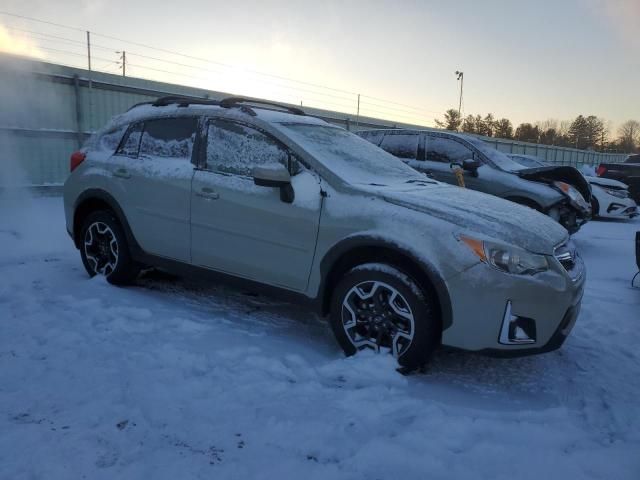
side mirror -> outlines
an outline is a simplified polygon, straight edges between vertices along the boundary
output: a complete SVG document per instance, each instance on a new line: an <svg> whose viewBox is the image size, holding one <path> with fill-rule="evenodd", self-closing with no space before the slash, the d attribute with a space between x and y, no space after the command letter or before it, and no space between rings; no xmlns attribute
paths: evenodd
<svg viewBox="0 0 640 480"><path fill-rule="evenodd" d="M294 191L291 182L291 177L289 172L285 166L278 164L268 167L254 167L252 173L255 185L267 187L280 188L280 197L283 202L292 203L294 199Z"/></svg>
<svg viewBox="0 0 640 480"><path fill-rule="evenodd" d="M462 168L467 171L473 172L478 170L478 169L481 165L479 161L475 159L465 159L462 164Z"/></svg>
<svg viewBox="0 0 640 480"><path fill-rule="evenodd" d="M470 172L471 176L476 177L478 176L478 169L481 165L481 163L476 159L466 159L462 162L462 166L463 170Z"/></svg>

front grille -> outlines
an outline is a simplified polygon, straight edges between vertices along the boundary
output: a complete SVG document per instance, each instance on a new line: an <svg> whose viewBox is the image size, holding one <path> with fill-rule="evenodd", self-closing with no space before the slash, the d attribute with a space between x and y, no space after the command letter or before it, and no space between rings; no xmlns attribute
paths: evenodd
<svg viewBox="0 0 640 480"><path fill-rule="evenodd" d="M574 281L580 278L584 271L584 266L577 250L571 241L569 241L557 247L554 252L555 257L564 269Z"/></svg>

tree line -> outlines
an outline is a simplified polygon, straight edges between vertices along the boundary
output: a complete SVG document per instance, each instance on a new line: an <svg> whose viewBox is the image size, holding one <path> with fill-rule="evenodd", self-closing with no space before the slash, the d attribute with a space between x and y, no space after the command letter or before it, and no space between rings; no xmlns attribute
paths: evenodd
<svg viewBox="0 0 640 480"><path fill-rule="evenodd" d="M603 119L593 115L578 115L574 120L560 121L553 119L531 123L521 123L515 128L510 120L506 118L496 118L490 113L484 116L478 115L469 115L462 118L457 109L450 109L445 112L443 120L436 120L436 124L439 128L499 138L512 139L526 142L604 152L619 153L631 153L640 151L640 122L633 120L628 120L621 125L613 136L608 123Z"/></svg>

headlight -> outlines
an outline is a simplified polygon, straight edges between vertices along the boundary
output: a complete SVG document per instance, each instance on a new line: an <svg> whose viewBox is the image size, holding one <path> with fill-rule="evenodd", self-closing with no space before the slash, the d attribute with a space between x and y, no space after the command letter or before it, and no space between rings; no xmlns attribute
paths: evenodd
<svg viewBox="0 0 640 480"><path fill-rule="evenodd" d="M584 198L579 191L572 186L567 183L559 181L556 181L552 184L568 197L572 204L585 208L588 206Z"/></svg>
<svg viewBox="0 0 640 480"><path fill-rule="evenodd" d="M603 188L604 191L608 194L621 199L628 198L628 191L624 189L613 189Z"/></svg>
<svg viewBox="0 0 640 480"><path fill-rule="evenodd" d="M464 242L478 258L482 261L497 269L507 273L524 275L525 274L531 275L548 270L549 266L547 259L544 255L533 254L521 248L499 244L487 241L483 241L467 236L459 236L460 240Z"/></svg>

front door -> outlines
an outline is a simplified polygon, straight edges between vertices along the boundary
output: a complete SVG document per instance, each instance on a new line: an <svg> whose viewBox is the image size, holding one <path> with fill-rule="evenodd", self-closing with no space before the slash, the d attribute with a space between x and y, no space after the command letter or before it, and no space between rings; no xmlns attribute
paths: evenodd
<svg viewBox="0 0 640 480"><path fill-rule="evenodd" d="M315 250L322 201L319 179L316 174L301 167L281 143L266 133L250 126L227 120L211 119L206 127L206 161L202 169L197 170L193 182L191 219L192 241L192 260L194 264L264 283L299 291L306 289ZM275 165L286 165L290 170L294 195L293 204L282 201L279 188L256 186L251 175L253 167Z"/></svg>
<svg viewBox="0 0 640 480"><path fill-rule="evenodd" d="M420 162L423 170L428 170L436 180L454 185L459 185L458 179L456 175L457 164L461 165L463 161L478 158L471 149L456 139L425 135L425 162ZM478 177L474 177L469 171L462 171L465 185L468 188L476 190L481 186Z"/></svg>

